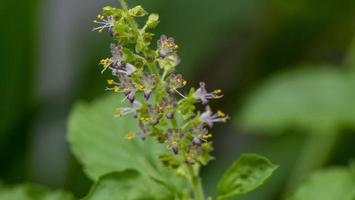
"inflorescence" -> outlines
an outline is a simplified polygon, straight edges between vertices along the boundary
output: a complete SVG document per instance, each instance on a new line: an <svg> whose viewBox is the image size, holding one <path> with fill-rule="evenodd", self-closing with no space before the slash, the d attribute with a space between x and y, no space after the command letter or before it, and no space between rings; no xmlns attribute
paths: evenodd
<svg viewBox="0 0 355 200"><path fill-rule="evenodd" d="M160 160L167 166L175 168L179 167L182 163L193 164L197 163L206 164L213 158L209 153L213 150L211 141L212 135L208 129L212 127L215 122L224 122L229 118L222 111L212 112L211 108L207 105L210 99L217 99L222 97L220 89L210 92L206 90L205 83L201 82L198 89L191 88L186 95L179 91L187 85L187 81L183 79L182 75L177 73L175 68L181 62L177 53L178 47L173 38L161 35L157 42L157 46L154 50L151 46L154 34L148 31L156 27L159 22L158 14L148 14L140 5L131 9L123 8L104 7L102 13L98 15L94 23L98 25L94 30L101 32L106 31L114 40L110 47L111 57L100 60L102 72L111 71L113 78L107 81L107 90L125 95L121 102L128 102L126 107L117 107L114 114L118 117L131 114L136 118L140 128L140 132L130 132L126 134L125 139L133 139L138 137L144 140L148 137L153 137L168 147L169 151L160 155ZM148 16L144 26L140 28L134 18ZM199 102L206 108L203 112L196 111L195 106Z"/></svg>

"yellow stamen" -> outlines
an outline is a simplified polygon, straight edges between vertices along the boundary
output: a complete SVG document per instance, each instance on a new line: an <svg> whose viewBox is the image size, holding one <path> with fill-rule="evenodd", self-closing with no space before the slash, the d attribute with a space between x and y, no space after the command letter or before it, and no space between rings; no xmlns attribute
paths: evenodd
<svg viewBox="0 0 355 200"><path fill-rule="evenodd" d="M116 108L115 111L116 115L120 117L120 116L124 115L123 114L120 108Z"/></svg>
<svg viewBox="0 0 355 200"><path fill-rule="evenodd" d="M114 80L110 79L112 80L107 80L107 84L109 85L113 85L114 84Z"/></svg>
<svg viewBox="0 0 355 200"><path fill-rule="evenodd" d="M214 91L215 94L219 94L223 91L220 89L218 89Z"/></svg>
<svg viewBox="0 0 355 200"><path fill-rule="evenodd" d="M172 145L177 145L177 142L176 141L172 141Z"/></svg>
<svg viewBox="0 0 355 200"><path fill-rule="evenodd" d="M212 137L212 134L208 133L210 134L208 134L201 136L204 138L202 139L207 139Z"/></svg>
<svg viewBox="0 0 355 200"><path fill-rule="evenodd" d="M184 87L187 83L187 81L185 79L183 82Z"/></svg>
<svg viewBox="0 0 355 200"><path fill-rule="evenodd" d="M126 93L130 91L129 88L125 87L124 89L124 93L125 91Z"/></svg>
<svg viewBox="0 0 355 200"><path fill-rule="evenodd" d="M223 112L219 110L217 113L219 117L225 117L225 113L223 113Z"/></svg>
<svg viewBox="0 0 355 200"><path fill-rule="evenodd" d="M134 139L136 137L136 133L134 132L129 132L125 135L125 139L130 140Z"/></svg>
<svg viewBox="0 0 355 200"><path fill-rule="evenodd" d="M120 90L121 89L117 86L114 87L114 92L118 93Z"/></svg>
<svg viewBox="0 0 355 200"><path fill-rule="evenodd" d="M98 14L97 17L98 19L103 20L104 18L105 17L100 14Z"/></svg>

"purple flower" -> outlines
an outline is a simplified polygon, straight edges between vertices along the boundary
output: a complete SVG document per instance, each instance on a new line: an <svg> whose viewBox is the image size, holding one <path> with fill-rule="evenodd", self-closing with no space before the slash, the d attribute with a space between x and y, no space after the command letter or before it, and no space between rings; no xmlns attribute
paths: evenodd
<svg viewBox="0 0 355 200"><path fill-rule="evenodd" d="M201 100L202 104L205 105L208 103L208 99L217 99L222 97L222 95L220 95L221 91L219 89L209 93L205 88L205 84L204 82L200 82L200 86L195 92L193 95L194 98L197 99Z"/></svg>
<svg viewBox="0 0 355 200"><path fill-rule="evenodd" d="M149 100L150 96L151 96L152 90L155 86L156 84L156 80L154 76L150 74L144 74L141 78L141 82L143 86L144 96L146 100Z"/></svg>
<svg viewBox="0 0 355 200"><path fill-rule="evenodd" d="M124 59L124 54L122 50L123 47L121 45L117 45L112 43L110 46L110 48L112 59L111 57L113 64L113 65L116 69L117 68L121 65L121 63Z"/></svg>
<svg viewBox="0 0 355 200"><path fill-rule="evenodd" d="M138 134L142 140L145 140L150 130L146 125L143 120L140 120L139 125L141 129L140 133L139 131Z"/></svg>
<svg viewBox="0 0 355 200"><path fill-rule="evenodd" d="M178 142L184 137L184 136L179 129L168 129L167 133L165 134L165 138L166 138L169 145L174 153L174 154L178 154L179 152Z"/></svg>
<svg viewBox="0 0 355 200"><path fill-rule="evenodd" d="M147 113L148 113L151 124L154 125L158 124L160 119L162 115L160 111L158 106L157 105L153 105L149 104L148 106L147 104Z"/></svg>
<svg viewBox="0 0 355 200"><path fill-rule="evenodd" d="M178 48L178 45L175 44L174 38L170 37L169 38L165 35L161 35L160 39L157 41L158 49L158 53L160 57L164 57L173 52Z"/></svg>
<svg viewBox="0 0 355 200"><path fill-rule="evenodd" d="M119 76L120 82L124 88L123 91L124 94L131 103L133 103L135 99L135 95L137 90L132 82L132 80L125 76L121 76L123 75Z"/></svg>
<svg viewBox="0 0 355 200"><path fill-rule="evenodd" d="M97 17L98 20L93 20L93 23L98 24L98 27L93 28L92 30L95 31L101 32L105 29L108 28L106 29L112 30L110 29L114 26L115 20L114 22L114 17L112 16L108 16L107 15L106 20L104 16L99 14Z"/></svg>
<svg viewBox="0 0 355 200"><path fill-rule="evenodd" d="M165 113L165 114L168 119L172 119L174 116L174 114L176 106L176 101L172 98L163 98L160 104L158 105L160 110Z"/></svg>
<svg viewBox="0 0 355 200"><path fill-rule="evenodd" d="M175 91L179 88L181 88L186 85L187 82L183 79L181 74L172 73L167 79L167 81L166 79L169 89L170 87L170 92L177 92Z"/></svg>
<svg viewBox="0 0 355 200"><path fill-rule="evenodd" d="M227 119L229 119L229 117L225 115L222 111L218 111L217 113L213 114L209 106L207 106L206 109L206 111L202 113L199 117L199 118L201 122L206 124L210 127L214 126L213 125L213 123L220 122L226 122Z"/></svg>
<svg viewBox="0 0 355 200"><path fill-rule="evenodd" d="M131 105L131 107L128 107L116 108L116 115L114 115L118 117L133 113L135 113L140 109L142 105L139 101L135 100Z"/></svg>

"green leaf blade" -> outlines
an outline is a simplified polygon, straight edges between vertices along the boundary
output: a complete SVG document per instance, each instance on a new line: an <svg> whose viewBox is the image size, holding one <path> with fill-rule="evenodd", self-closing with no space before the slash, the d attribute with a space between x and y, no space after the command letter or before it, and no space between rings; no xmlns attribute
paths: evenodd
<svg viewBox="0 0 355 200"><path fill-rule="evenodd" d="M162 186L156 183L147 177L141 176L139 172L135 170L127 170L119 172L115 172L102 176L94 185L91 189L89 194L82 200L104 200L108 199L121 200L152 200L157 199L161 200L165 199L167 200L172 198L168 191Z"/></svg>
<svg viewBox="0 0 355 200"><path fill-rule="evenodd" d="M12 186L0 186L0 200L75 200L74 196L71 194L67 192L58 190L56 191L50 191L46 188L41 186L29 184L22 184L24 185Z"/></svg>
<svg viewBox="0 0 355 200"><path fill-rule="evenodd" d="M160 183L173 192L177 193L182 190L190 187L182 177L178 177L174 171L166 169L161 163L158 158L159 154L165 150L163 145L159 144L149 137L144 142L138 138L131 140L125 139L125 134L131 131L137 132L139 130L137 121L131 116L126 116L118 118L114 117L114 111L116 107L120 105L120 99L124 98L121 96L114 95L104 97L92 103L80 103L75 106L71 114L69 121L69 129L68 138L72 151L77 159L82 163L85 173L95 182L99 177L113 172L122 171L129 169L137 170L141 174L155 180Z"/></svg>
<svg viewBox="0 0 355 200"><path fill-rule="evenodd" d="M239 196L247 193L255 189L265 182L265 180L272 175L272 173L276 170L278 166L274 165L271 161L259 155L255 154L243 154L239 159L232 164L232 165L225 173L218 184L217 188L218 198L219 200L228 199L235 196Z"/></svg>
<svg viewBox="0 0 355 200"><path fill-rule="evenodd" d="M353 89L354 85L352 76L336 69L332 66L322 66L322 68L314 69L299 69L278 74L269 80L260 88L250 96L242 111L239 114L238 123L246 129L259 130L265 130L265 133L275 134L282 133L288 130L306 131L318 134L329 134L336 133L336 129L343 126L354 127L355 117L355 107L354 103L355 93Z"/></svg>
<svg viewBox="0 0 355 200"><path fill-rule="evenodd" d="M348 168L340 167L334 167L327 169L320 170L310 175L306 180L289 200L333 200L337 199L342 200L355 200L355 177L353 173Z"/></svg>

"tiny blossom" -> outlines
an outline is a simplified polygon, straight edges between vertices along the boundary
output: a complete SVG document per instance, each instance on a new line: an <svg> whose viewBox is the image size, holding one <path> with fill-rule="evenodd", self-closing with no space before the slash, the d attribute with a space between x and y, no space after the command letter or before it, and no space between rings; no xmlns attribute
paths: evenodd
<svg viewBox="0 0 355 200"><path fill-rule="evenodd" d="M176 106L176 101L174 99L170 98L169 99L167 98L163 98L163 99L159 105L158 105L160 110L165 113L167 118L170 119L174 118L174 114Z"/></svg>
<svg viewBox="0 0 355 200"><path fill-rule="evenodd" d="M135 72L136 70L137 72L137 68L133 65L129 63L125 64L120 65L122 66L122 69L117 69L113 68L112 71L113 71L113 75L119 75L117 74L122 73L124 75L129 76Z"/></svg>
<svg viewBox="0 0 355 200"><path fill-rule="evenodd" d="M162 115L160 110L159 107L160 106L154 105L149 104L148 106L147 104L147 112L149 116L150 120L152 124L153 125L154 125L158 124L160 119Z"/></svg>
<svg viewBox="0 0 355 200"><path fill-rule="evenodd" d="M112 16L108 16L105 20L105 16L99 14L97 17L97 20L93 20L93 23L100 25L99 26L92 29L94 31L102 32L103 30L107 28L110 32L111 28L114 26L115 20L114 22L114 17Z"/></svg>
<svg viewBox="0 0 355 200"><path fill-rule="evenodd" d="M125 135L125 139L130 140L134 139L136 137L136 133L134 132L129 132Z"/></svg>
<svg viewBox="0 0 355 200"><path fill-rule="evenodd" d="M172 73L167 79L167 84L170 89L170 92L174 92L179 88L181 88L186 85L187 81L183 79L181 74Z"/></svg>
<svg viewBox="0 0 355 200"><path fill-rule="evenodd" d="M169 129L166 134L165 137L167 140L169 144L169 145L174 153L174 154L178 154L179 152L178 143L183 137L184 136L182 132L178 129Z"/></svg>
<svg viewBox="0 0 355 200"><path fill-rule="evenodd" d="M206 124L210 127L212 127L214 122L226 122L226 121L229 117L225 115L222 111L218 111L217 113L213 114L209 106L207 106L206 109L206 111L201 114L199 118L201 122Z"/></svg>
<svg viewBox="0 0 355 200"><path fill-rule="evenodd" d="M205 88L205 84L204 82L200 82L200 87L197 89L193 95L195 99L197 99L201 100L202 104L205 105L208 103L208 99L217 99L222 97L222 95L220 95L221 91L220 89L214 91L209 93L207 91Z"/></svg>
<svg viewBox="0 0 355 200"><path fill-rule="evenodd" d="M117 68L121 66L121 63L124 59L124 53L122 51L122 47L121 45L117 45L112 43L110 46L111 53L112 57L111 59L113 63L114 68Z"/></svg>
<svg viewBox="0 0 355 200"><path fill-rule="evenodd" d="M178 45L175 44L174 38L170 37L169 38L165 35L161 35L160 39L157 41L158 49L158 54L160 57L164 57L173 52L178 48Z"/></svg>
<svg viewBox="0 0 355 200"><path fill-rule="evenodd" d="M101 63L99 64L103 66L103 70L100 72L102 73L108 69L110 67L113 62L111 58L105 58L107 59L103 59L99 62Z"/></svg>
<svg viewBox="0 0 355 200"><path fill-rule="evenodd" d="M139 101L135 100L132 104L131 107L126 107L116 108L116 116L119 117L123 116L128 114L135 113L140 109L142 105Z"/></svg>
<svg viewBox="0 0 355 200"><path fill-rule="evenodd" d="M139 135L142 140L145 140L150 130L148 125L145 124L144 120L140 120L139 124L141 131L138 132Z"/></svg>
<svg viewBox="0 0 355 200"><path fill-rule="evenodd" d="M125 76L121 76L119 77L121 85L124 87L123 92L127 99L132 103L135 101L135 95L137 90L132 81L132 80L129 79Z"/></svg>
<svg viewBox="0 0 355 200"><path fill-rule="evenodd" d="M149 74L144 74L141 78L141 82L143 86L144 96L146 100L149 100L150 96L151 96L152 90L155 86L156 84L156 80L154 76L155 75Z"/></svg>
<svg viewBox="0 0 355 200"><path fill-rule="evenodd" d="M199 146L201 146L202 142L207 142L207 139L211 137L213 137L212 136L207 129L203 127L203 124L200 124L196 125L192 128L190 130L194 135L192 140L192 144Z"/></svg>

